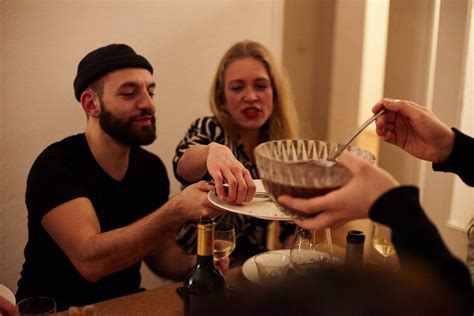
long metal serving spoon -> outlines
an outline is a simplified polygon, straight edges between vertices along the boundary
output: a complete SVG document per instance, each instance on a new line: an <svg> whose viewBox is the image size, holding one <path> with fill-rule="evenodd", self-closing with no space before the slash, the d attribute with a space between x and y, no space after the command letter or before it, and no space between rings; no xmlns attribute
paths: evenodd
<svg viewBox="0 0 474 316"><path fill-rule="evenodd" d="M335 153L327 158L327 161L332 161L333 163L336 159L347 147L364 129L385 112L385 108L381 108L383 109L376 113L365 122L356 130L353 133L344 144L344 145L339 148Z"/></svg>

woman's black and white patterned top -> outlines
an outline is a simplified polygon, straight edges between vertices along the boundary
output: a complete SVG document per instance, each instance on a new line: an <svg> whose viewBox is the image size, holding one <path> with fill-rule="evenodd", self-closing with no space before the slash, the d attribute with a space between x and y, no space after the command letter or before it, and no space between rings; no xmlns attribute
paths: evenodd
<svg viewBox="0 0 474 316"><path fill-rule="evenodd" d="M259 177L256 166L252 164L244 151L243 146L239 139L234 145L226 135L215 117L201 117L193 122L187 132L184 138L177 147L173 161L173 169L175 177L185 186L191 183L178 176L176 171L179 160L188 148L198 144L205 145L214 142L225 145L230 148L235 157L249 170L253 179L258 179ZM230 222L235 226L237 245L231 256L231 262L236 265L242 263L248 258L258 253L266 250L266 233L267 227L270 222L265 220L230 212L226 212L225 214L217 218L215 222ZM183 225L176 235L176 239L179 245L188 253L194 253L196 245L196 222L189 221ZM280 241L282 241L289 235L294 233L295 226L287 222L280 222L281 228ZM203 179L208 180L212 179L207 172Z"/></svg>

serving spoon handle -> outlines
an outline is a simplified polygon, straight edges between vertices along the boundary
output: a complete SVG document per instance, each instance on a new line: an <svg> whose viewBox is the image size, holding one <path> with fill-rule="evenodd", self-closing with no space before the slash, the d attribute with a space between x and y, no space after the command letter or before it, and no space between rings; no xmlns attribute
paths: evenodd
<svg viewBox="0 0 474 316"><path fill-rule="evenodd" d="M346 141L343 146L339 147L339 149L331 156L326 159L329 161L335 161L336 159L347 147L364 129L385 112L385 108L383 108L378 112L376 113L365 122L356 130L354 131L350 137Z"/></svg>

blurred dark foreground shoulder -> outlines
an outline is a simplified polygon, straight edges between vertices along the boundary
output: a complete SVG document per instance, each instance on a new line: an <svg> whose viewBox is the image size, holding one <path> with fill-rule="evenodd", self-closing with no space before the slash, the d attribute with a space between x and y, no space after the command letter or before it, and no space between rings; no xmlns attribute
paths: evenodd
<svg viewBox="0 0 474 316"><path fill-rule="evenodd" d="M355 315L472 315L472 303L469 298L463 297L454 292L449 290L434 278L425 278L426 274L422 273L423 277L416 273L387 272L371 269L349 269L345 267L326 267L303 277L292 277L283 284L269 287L260 287L253 286L236 294L230 295L227 301L216 307L216 313L223 313L227 315Z"/></svg>

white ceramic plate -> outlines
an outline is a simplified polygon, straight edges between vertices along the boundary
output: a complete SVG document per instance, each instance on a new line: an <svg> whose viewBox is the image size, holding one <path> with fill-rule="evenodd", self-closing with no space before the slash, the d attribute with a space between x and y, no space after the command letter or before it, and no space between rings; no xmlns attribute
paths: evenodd
<svg viewBox="0 0 474 316"><path fill-rule="evenodd" d="M246 260L242 267L242 272L245 277L250 281L257 284L260 282L256 265L254 259L255 256L252 257ZM280 249L282 250L278 250L268 251L271 252L285 254L289 256L290 256L290 249ZM333 257L333 263L336 264L341 264L342 260L341 259L334 256Z"/></svg>
<svg viewBox="0 0 474 316"><path fill-rule="evenodd" d="M212 204L220 209L240 214L247 215L264 219L269 220L278 220L287 221L292 220L292 217L280 211L280 210L274 203L271 199L267 198L254 198L251 202L240 205L231 205L226 202L219 199L213 191L209 191L208 198ZM266 192L260 179L253 180L256 184L257 192Z"/></svg>
<svg viewBox="0 0 474 316"><path fill-rule="evenodd" d="M16 301L15 297L13 293L10 289L5 286L1 284L0 285L0 296L1 296L5 298L9 301L14 305L16 305Z"/></svg>

